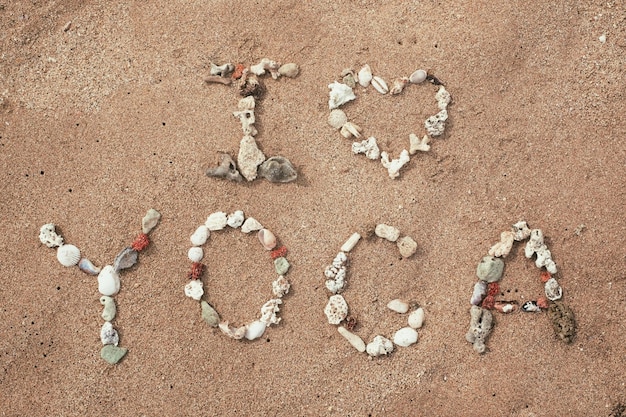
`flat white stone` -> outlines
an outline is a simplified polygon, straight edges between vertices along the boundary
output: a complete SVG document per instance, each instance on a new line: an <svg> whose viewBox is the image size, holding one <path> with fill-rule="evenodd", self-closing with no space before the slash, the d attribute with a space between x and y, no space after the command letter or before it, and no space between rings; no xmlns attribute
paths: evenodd
<svg viewBox="0 0 626 417"><path fill-rule="evenodd" d="M227 217L226 213L222 212L215 212L208 216L207 221L206 219L205 225L210 231L221 230L227 225Z"/></svg>
<svg viewBox="0 0 626 417"><path fill-rule="evenodd" d="M360 234L355 232L350 237L341 247L340 250L343 252L350 252L356 245L361 238Z"/></svg>
<svg viewBox="0 0 626 417"><path fill-rule="evenodd" d="M193 246L195 247L191 247L188 251L188 258L193 262L199 262L202 260L203 256L203 250L201 247Z"/></svg>
<svg viewBox="0 0 626 417"><path fill-rule="evenodd" d="M339 326L338 331L352 346L360 352L365 352L366 348L365 342L356 334L352 333L343 326Z"/></svg>
<svg viewBox="0 0 626 417"><path fill-rule="evenodd" d="M413 328L418 329L422 327L424 321L425 315L424 309L420 307L412 312L411 313L408 318L408 325Z"/></svg>
<svg viewBox="0 0 626 417"><path fill-rule="evenodd" d="M418 334L416 330L410 327L406 327L397 331L394 335L393 342L397 345L403 347L407 347L417 342L418 338Z"/></svg>
<svg viewBox="0 0 626 417"><path fill-rule="evenodd" d="M203 285L201 280L191 280L184 288L185 295L195 300L199 301L203 294Z"/></svg>
<svg viewBox="0 0 626 417"><path fill-rule="evenodd" d="M401 314L408 312L409 306L409 304L402 300L398 299L395 299L390 301L387 305L387 307L391 310Z"/></svg>

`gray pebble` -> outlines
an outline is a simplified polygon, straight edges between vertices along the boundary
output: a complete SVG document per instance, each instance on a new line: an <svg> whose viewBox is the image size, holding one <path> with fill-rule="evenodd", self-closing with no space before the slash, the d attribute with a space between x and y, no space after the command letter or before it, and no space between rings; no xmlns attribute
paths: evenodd
<svg viewBox="0 0 626 417"><path fill-rule="evenodd" d="M213 327L217 327L220 321L219 315L216 310L205 301L203 300L201 303L202 313L202 317L209 325Z"/></svg>
<svg viewBox="0 0 626 417"><path fill-rule="evenodd" d="M119 362L126 354L128 350L125 348L119 347L112 345L105 345L101 350L100 354L102 359L103 359L108 363L113 365Z"/></svg>
<svg viewBox="0 0 626 417"><path fill-rule="evenodd" d="M293 181L297 179L297 173L291 162L287 158L280 156L276 156L268 159L260 165L258 173L262 177L271 182L285 183Z"/></svg>
<svg viewBox="0 0 626 417"><path fill-rule="evenodd" d="M115 302L113 298L108 296L100 296L100 302L104 307L102 314L103 319L108 322L112 321L116 315L116 307Z"/></svg>
<svg viewBox="0 0 626 417"><path fill-rule="evenodd" d="M476 273L479 279L490 283L499 281L502 277L504 268L504 262L499 258L494 257L490 256L484 256L480 262L477 267L477 271Z"/></svg>
<svg viewBox="0 0 626 417"><path fill-rule="evenodd" d="M210 177L214 177L223 178L233 181L237 182L241 182L243 178L239 172L235 163L229 155L225 153L219 153L219 165L214 168L210 168L206 171L206 175Z"/></svg>
<svg viewBox="0 0 626 417"><path fill-rule="evenodd" d="M286 258L282 257L280 257L274 260L274 261L276 273L279 275L283 275L286 274L290 266L290 265Z"/></svg>

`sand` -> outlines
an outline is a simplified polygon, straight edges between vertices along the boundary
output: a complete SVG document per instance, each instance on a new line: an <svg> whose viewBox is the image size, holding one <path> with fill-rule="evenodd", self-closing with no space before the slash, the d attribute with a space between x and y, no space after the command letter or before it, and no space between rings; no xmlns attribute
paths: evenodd
<svg viewBox="0 0 626 417"><path fill-rule="evenodd" d="M350 416L619 415L626 401L625 248L625 99L626 13L621 2L392 2L354 1L162 2L80 1L38 2L0 1L0 139L1 207L0 376L0 416L169 415ZM186 257L190 234L213 212L240 209L270 228L289 249L291 291L285 298L280 322L254 343L231 340L202 322L199 305L182 294L190 264ZM350 143L328 125L328 86L348 66L357 70L366 62L387 81L425 67L443 81L453 97L445 136L433 140L431 151L414 156L395 181L390 179L381 165L350 153ZM545 313L498 315L484 355L476 354L465 340L476 264L509 226L521 219L543 230L559 271L557 276L579 327L570 346L557 339ZM299 169L297 182L277 185L261 180L242 185L205 177L204 171L217 162L217 152L237 153L242 127L232 115L238 101L232 87L204 84L211 61L253 64L265 57L301 65L297 79L263 80L268 92L257 108L258 144L267 156L284 155ZM391 298L411 299L423 307L427 316L417 344L373 360L355 351L325 319L324 269L352 232L368 233L380 221L395 226L418 242L418 253L402 260L393 245L374 239L361 241L351 260L347 298L364 340L400 327L405 320L384 310ZM206 248L205 290L222 316L235 324L250 321L271 294L272 265L254 237L229 231L214 234ZM98 266L106 264L141 231L141 217L152 207L163 216L137 266L123 273L115 325L129 354L114 367L99 359L101 319L96 280L75 268L64 268L37 238L40 226L50 222ZM395 158L436 109L434 85L419 85L394 98L368 90L343 109ZM502 289L506 297L520 301L540 296L539 271L517 245L507 259Z"/></svg>

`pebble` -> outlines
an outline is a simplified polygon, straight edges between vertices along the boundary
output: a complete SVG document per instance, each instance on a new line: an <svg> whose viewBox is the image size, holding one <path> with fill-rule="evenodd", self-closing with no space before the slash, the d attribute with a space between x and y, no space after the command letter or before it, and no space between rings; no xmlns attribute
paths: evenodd
<svg viewBox="0 0 626 417"><path fill-rule="evenodd" d="M375 229L375 234L380 237L385 239L391 242L396 242L400 235L400 231L395 227L384 224L378 224Z"/></svg>
<svg viewBox="0 0 626 417"><path fill-rule="evenodd" d="M382 355L387 355L393 351L393 346L392 342L388 339L378 334L366 347L366 351L370 356L374 357Z"/></svg>
<svg viewBox="0 0 626 417"><path fill-rule="evenodd" d="M488 283L500 281L502 277L504 268L504 262L500 258L496 258L492 256L484 256L480 262L477 267L477 271L476 273L479 279L488 282Z"/></svg>
<svg viewBox="0 0 626 417"><path fill-rule="evenodd" d="M203 250L201 247L193 246L195 247L191 247L188 251L188 258L193 262L199 262L202 260L203 256Z"/></svg>
<svg viewBox="0 0 626 417"><path fill-rule="evenodd" d="M365 352L366 348L365 342L357 335L351 332L344 327L339 325L338 331L357 351L361 352Z"/></svg>
<svg viewBox="0 0 626 417"><path fill-rule="evenodd" d="M113 263L113 267L116 272L118 272L121 270L129 268L133 266L137 263L138 256L138 252L131 247L126 247L117 255Z"/></svg>
<svg viewBox="0 0 626 417"><path fill-rule="evenodd" d="M119 362L127 353L127 349L119 347L112 345L105 345L101 350L100 354L102 359L103 359L108 363L113 365Z"/></svg>
<svg viewBox="0 0 626 417"><path fill-rule="evenodd" d="M407 347L417 342L418 338L418 332L414 328L410 327L404 327L396 332L393 338L393 342L397 345L403 347Z"/></svg>
<svg viewBox="0 0 626 417"><path fill-rule="evenodd" d="M215 309L206 302L207 301L201 300L202 317L206 323L213 327L217 327L220 321L219 315Z"/></svg>
<svg viewBox="0 0 626 417"><path fill-rule="evenodd" d="M227 225L231 227L232 228L237 228L241 226L244 222L244 214L242 210L238 210L227 216Z"/></svg>
<svg viewBox="0 0 626 417"><path fill-rule="evenodd" d="M115 302L113 298L108 296L101 296L99 300L102 305L104 306L102 314L103 319L108 322L112 321L116 315L116 307Z"/></svg>
<svg viewBox="0 0 626 417"><path fill-rule="evenodd" d="M350 252L356 245L361 238L361 234L354 232L348 239L340 248L341 252Z"/></svg>
<svg viewBox="0 0 626 417"><path fill-rule="evenodd" d="M419 307L410 314L408 318L408 324L411 328L418 329L422 327L424 322L425 317L425 313L423 309L424 308Z"/></svg>
<svg viewBox="0 0 626 417"><path fill-rule="evenodd" d="M207 169L206 175L210 177L224 178L236 182L241 182L243 178L237 169L236 164L231 157L231 156L226 153L219 153L219 161L217 167Z"/></svg>
<svg viewBox="0 0 626 417"><path fill-rule="evenodd" d="M324 312L328 319L328 323L337 325L347 317L348 311L348 306L343 296L339 295L334 295L329 298L329 300L324 310Z"/></svg>
<svg viewBox="0 0 626 417"><path fill-rule="evenodd" d="M255 231L262 229L263 227L260 222L259 222L255 219L252 217L248 217L242 225L241 227L241 231L246 234Z"/></svg>
<svg viewBox="0 0 626 417"><path fill-rule="evenodd" d="M402 257L407 258L411 257L417 250L417 244L411 237L405 236L397 241L397 245L400 253Z"/></svg>
<svg viewBox="0 0 626 417"><path fill-rule="evenodd" d="M114 267L110 265L106 265L101 271L98 276L98 290L101 294L106 296L110 296L114 295L118 293L120 288L120 279L119 274L115 271Z"/></svg>
<svg viewBox="0 0 626 417"><path fill-rule="evenodd" d="M480 305L483 299L487 293L487 281L480 280L475 283L472 295L470 301L471 304L476 306Z"/></svg>
<svg viewBox="0 0 626 417"><path fill-rule="evenodd" d="M201 280L192 280L187 284L186 284L184 289L185 295L199 302L203 294L203 284Z"/></svg>
<svg viewBox="0 0 626 417"><path fill-rule="evenodd" d="M109 321L105 321L101 329L100 335L101 341L103 345L112 345L117 346L119 342L119 336L117 332Z"/></svg>
<svg viewBox="0 0 626 417"><path fill-rule="evenodd" d="M544 285L545 294L548 299L553 301L559 300L562 296L562 289L555 278L550 278Z"/></svg>
<svg viewBox="0 0 626 417"><path fill-rule="evenodd" d="M237 160L239 171L244 178L248 181L252 181L257 178L257 174L258 166L262 164L266 159L264 154L258 147L254 137L250 135L246 135L241 140Z"/></svg>
<svg viewBox="0 0 626 417"><path fill-rule="evenodd" d="M408 312L409 308L409 304L402 300L398 299L395 299L390 301L387 305L387 307L391 310L401 314Z"/></svg>
<svg viewBox="0 0 626 417"><path fill-rule="evenodd" d="M75 246L70 244L62 244L57 250L57 259L62 265L66 267L70 267L78 264L81 258L80 254L80 250Z"/></svg>
<svg viewBox="0 0 626 417"><path fill-rule="evenodd" d="M211 231L221 230L225 228L227 224L227 217L226 213L222 212L216 212L209 215L204 225Z"/></svg>
<svg viewBox="0 0 626 417"><path fill-rule="evenodd" d="M280 156L276 156L268 159L259 166L258 171L258 175L263 178L264 178L273 183L286 183L291 182L297 179L297 172L295 168L287 158Z"/></svg>
<svg viewBox="0 0 626 417"><path fill-rule="evenodd" d="M279 67L278 72L280 75L285 76L291 78L295 78L299 73L299 68L297 64L293 63L288 63Z"/></svg>
<svg viewBox="0 0 626 417"><path fill-rule="evenodd" d="M194 232L190 237L191 244L195 246L200 246L205 244L208 239L210 235L210 231L206 225L200 225Z"/></svg>
<svg viewBox="0 0 626 417"><path fill-rule="evenodd" d="M290 265L286 258L282 257L281 257L274 259L275 270L278 276L279 275L285 275L289 269Z"/></svg>
<svg viewBox="0 0 626 417"><path fill-rule="evenodd" d="M158 223L160 219L161 215L157 210L153 209L149 209L146 214L142 220L142 230L144 234L148 234Z"/></svg>

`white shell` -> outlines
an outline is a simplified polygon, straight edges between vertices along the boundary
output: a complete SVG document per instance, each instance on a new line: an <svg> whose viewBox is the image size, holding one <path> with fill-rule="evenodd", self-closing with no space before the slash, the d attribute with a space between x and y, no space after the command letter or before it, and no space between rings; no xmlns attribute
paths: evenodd
<svg viewBox="0 0 626 417"><path fill-rule="evenodd" d="M232 228L237 228L241 226L243 224L244 220L244 212L240 210L238 210L228 215L227 220L227 225L231 227Z"/></svg>
<svg viewBox="0 0 626 417"><path fill-rule="evenodd" d="M85 258L81 258L78 264L79 269L87 274L96 276L97 275L101 272L101 268L95 266L89 259Z"/></svg>
<svg viewBox="0 0 626 417"><path fill-rule="evenodd" d="M418 84L421 83L426 80L427 74L426 70L418 69L409 76L409 81L414 84Z"/></svg>
<svg viewBox="0 0 626 417"><path fill-rule="evenodd" d="M392 242L396 242L400 235L400 231L395 227L384 224L378 224L375 229L375 234L380 237Z"/></svg>
<svg viewBox="0 0 626 417"><path fill-rule="evenodd" d="M192 280L187 284L185 285L184 289L185 295L195 300L199 301L203 294L203 285L201 280Z"/></svg>
<svg viewBox="0 0 626 417"><path fill-rule="evenodd" d="M263 227L260 222L259 222L255 219L252 217L248 217L242 225L240 230L244 233L250 233L250 232L262 229Z"/></svg>
<svg viewBox="0 0 626 417"><path fill-rule="evenodd" d="M188 258L193 262L199 262L202 260L203 256L203 249L200 247L191 247L188 251Z"/></svg>
<svg viewBox="0 0 626 417"><path fill-rule="evenodd" d="M424 321L425 315L424 309L420 307L412 312L411 313L408 318L408 325L414 329L418 329L422 327Z"/></svg>
<svg viewBox="0 0 626 417"><path fill-rule="evenodd" d="M271 250L275 248L277 243L277 240L275 236L270 230L266 229L260 229L257 235L259 240L263 247L267 250Z"/></svg>
<svg viewBox="0 0 626 417"><path fill-rule="evenodd" d="M329 109L335 109L350 101L357 99L351 87L345 84L334 81L331 85L330 83L327 88L331 89L329 96Z"/></svg>
<svg viewBox="0 0 626 417"><path fill-rule="evenodd" d="M290 284L287 279L283 276L281 275L272 283L272 287L273 293L276 297L281 298L288 293L290 288Z"/></svg>
<svg viewBox="0 0 626 417"><path fill-rule="evenodd" d="M215 212L208 216L207 221L206 219L205 225L210 231L221 230L227 225L227 217L226 213L222 212Z"/></svg>
<svg viewBox="0 0 626 417"><path fill-rule="evenodd" d="M407 258L411 257L417 250L417 244L410 236L405 236L397 241L397 245L400 253L402 257Z"/></svg>
<svg viewBox="0 0 626 417"><path fill-rule="evenodd" d="M393 351L393 346L392 342L388 339L380 335L378 335L366 346L366 350L369 355L373 357L382 355L386 355Z"/></svg>
<svg viewBox="0 0 626 417"><path fill-rule="evenodd" d="M354 232L350 237L340 248L341 252L350 252L355 246L361 238L361 234Z"/></svg>
<svg viewBox="0 0 626 417"><path fill-rule="evenodd" d="M102 269L98 276L98 290L101 294L106 296L110 296L114 295L118 293L120 288L120 278L118 273L117 273L112 265L105 265Z"/></svg>
<svg viewBox="0 0 626 417"><path fill-rule="evenodd" d="M340 129L348 120L346 115L344 111L339 109L335 109L330 112L330 113L328 117L328 121L329 125L336 129Z"/></svg>
<svg viewBox="0 0 626 417"><path fill-rule="evenodd" d="M362 128L355 124L351 122L347 122L340 128L340 133L344 138L348 139L352 137L359 138L361 135Z"/></svg>
<svg viewBox="0 0 626 417"><path fill-rule="evenodd" d="M253 340L258 338L262 336L267 326L265 323L257 320L245 326L245 332L244 337L249 340Z"/></svg>
<svg viewBox="0 0 626 417"><path fill-rule="evenodd" d="M555 278L551 278L545 283L544 288L546 297L550 300L553 301L559 300L562 296L562 289Z"/></svg>
<svg viewBox="0 0 626 417"><path fill-rule="evenodd" d="M347 317L348 310L348 306L344 298L340 295L334 295L330 297L328 302L324 310L330 324L338 324Z"/></svg>
<svg viewBox="0 0 626 417"><path fill-rule="evenodd" d="M386 82L381 78L382 77L374 76L371 81L372 86L380 93L382 94L386 94L389 90L389 88Z"/></svg>
<svg viewBox="0 0 626 417"><path fill-rule="evenodd" d="M371 81L372 81L372 72L370 66L366 64L359 70L358 75L358 80L360 85L365 88L369 86Z"/></svg>
<svg viewBox="0 0 626 417"><path fill-rule="evenodd" d="M402 300L398 299L395 299L390 301L387 305L387 307L391 310L401 314L408 312L409 306L409 304Z"/></svg>
<svg viewBox="0 0 626 417"><path fill-rule="evenodd" d="M154 209L149 209L146 214L142 220L142 231L146 234L150 232L157 225L159 221L161 216L159 212Z"/></svg>
<svg viewBox="0 0 626 417"><path fill-rule="evenodd" d="M200 246L205 244L207 240L210 235L210 231L206 225L200 225L196 230L191 236L190 239L192 245L196 246Z"/></svg>
<svg viewBox="0 0 626 417"><path fill-rule="evenodd" d="M100 335L101 341L103 345L113 345L117 346L119 342L119 336L117 332L109 321L105 321L101 329Z"/></svg>
<svg viewBox="0 0 626 417"><path fill-rule="evenodd" d="M417 342L418 338L418 332L414 329L410 327L406 327L397 331L394 335L393 342L397 345L403 347L407 347Z"/></svg>
<svg viewBox="0 0 626 417"><path fill-rule="evenodd" d="M57 234L55 230L55 226L53 223L49 223L42 226L40 230L39 238L41 242L50 248L52 248L63 245L64 241L62 236Z"/></svg>
<svg viewBox="0 0 626 417"><path fill-rule="evenodd" d="M338 331L352 346L360 352L365 352L366 346L363 340L357 335L348 331L344 326L339 326Z"/></svg>
<svg viewBox="0 0 626 417"><path fill-rule="evenodd" d="M69 244L64 244L57 249L57 258L60 263L64 266L69 267L77 265L80 260L80 250L76 246Z"/></svg>

